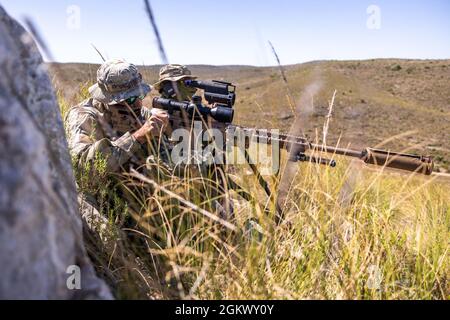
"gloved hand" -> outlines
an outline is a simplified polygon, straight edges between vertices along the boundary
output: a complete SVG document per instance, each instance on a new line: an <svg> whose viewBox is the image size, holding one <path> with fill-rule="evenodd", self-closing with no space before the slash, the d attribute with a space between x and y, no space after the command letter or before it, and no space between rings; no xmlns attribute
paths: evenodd
<svg viewBox="0 0 450 320"><path fill-rule="evenodd" d="M136 131L133 135L136 140L142 143L146 141L147 137L149 138L158 137L165 131L168 125L169 120L167 112L162 110L154 109L152 111L152 115L144 124L141 128Z"/></svg>

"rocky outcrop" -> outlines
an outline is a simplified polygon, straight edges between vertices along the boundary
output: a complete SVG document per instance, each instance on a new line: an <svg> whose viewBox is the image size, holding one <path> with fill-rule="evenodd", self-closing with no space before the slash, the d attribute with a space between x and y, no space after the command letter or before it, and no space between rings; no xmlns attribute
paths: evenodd
<svg viewBox="0 0 450 320"><path fill-rule="evenodd" d="M84 248L82 234L82 225L78 210L76 188L61 117L50 80L40 54L31 36L0 7L0 264L1 268L0 287L0 299L14 299L18 298L31 299L108 299L112 297L108 287L96 275Z"/></svg>

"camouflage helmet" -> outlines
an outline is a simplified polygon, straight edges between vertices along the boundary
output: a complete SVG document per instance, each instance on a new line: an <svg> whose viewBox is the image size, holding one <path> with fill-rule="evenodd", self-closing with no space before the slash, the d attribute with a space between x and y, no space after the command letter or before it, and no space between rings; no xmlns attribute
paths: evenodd
<svg viewBox="0 0 450 320"><path fill-rule="evenodd" d="M194 76L193 76L191 72L186 66L177 64L170 64L165 66L164 66L160 69L159 76L159 80L153 86L156 90L160 90L161 84L166 81L178 81L182 79L188 78L189 79L194 79L198 77Z"/></svg>
<svg viewBox="0 0 450 320"><path fill-rule="evenodd" d="M104 62L97 71L97 83L89 88L89 92L94 99L107 104L117 104L131 97L140 96L144 96L151 90L151 86L142 82L142 76L138 71L135 65L120 59L115 59Z"/></svg>

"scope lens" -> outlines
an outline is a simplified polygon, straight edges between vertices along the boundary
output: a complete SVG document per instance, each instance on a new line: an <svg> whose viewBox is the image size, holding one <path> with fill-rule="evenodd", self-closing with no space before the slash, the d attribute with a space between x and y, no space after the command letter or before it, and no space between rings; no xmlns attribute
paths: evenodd
<svg viewBox="0 0 450 320"><path fill-rule="evenodd" d="M235 111L231 108L219 106L214 108L211 111L211 116L217 121L224 123L231 123L233 120L234 112Z"/></svg>

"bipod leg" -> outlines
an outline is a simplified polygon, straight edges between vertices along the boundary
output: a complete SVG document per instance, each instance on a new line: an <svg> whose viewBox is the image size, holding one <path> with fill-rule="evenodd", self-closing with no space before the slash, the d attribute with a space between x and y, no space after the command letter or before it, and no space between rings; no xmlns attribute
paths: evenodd
<svg viewBox="0 0 450 320"><path fill-rule="evenodd" d="M257 167L252 161L250 155L247 150L248 149L244 149L245 160L255 175L261 187L262 187L269 198L271 203L275 206L276 212L277 213L275 219L275 221L277 225L281 223L282 217L282 211L273 194L271 191L267 182L262 176Z"/></svg>

